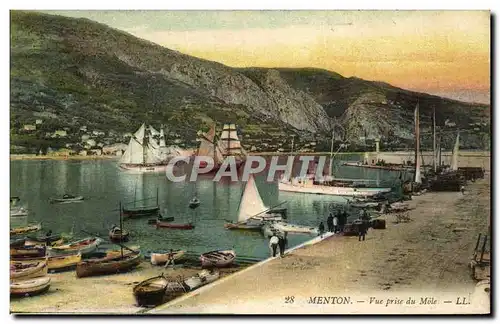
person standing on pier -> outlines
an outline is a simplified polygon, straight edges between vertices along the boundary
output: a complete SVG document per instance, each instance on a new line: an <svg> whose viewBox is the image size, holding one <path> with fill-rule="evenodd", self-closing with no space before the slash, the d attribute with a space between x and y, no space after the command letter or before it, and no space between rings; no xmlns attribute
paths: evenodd
<svg viewBox="0 0 500 324"><path fill-rule="evenodd" d="M334 218L333 216L333 233L337 233L339 230L338 226L339 224L339 217L338 215L340 214L336 214Z"/></svg>
<svg viewBox="0 0 500 324"><path fill-rule="evenodd" d="M329 232L333 232L334 230L334 218L332 214L333 213L330 213L327 219L327 223L328 229Z"/></svg>
<svg viewBox="0 0 500 324"><path fill-rule="evenodd" d="M341 213L339 220L339 231L342 232L344 231L345 224L347 223L347 214L345 210L345 208Z"/></svg>
<svg viewBox="0 0 500 324"><path fill-rule="evenodd" d="M279 239L277 235L276 236L276 231L273 231L273 234L271 238L270 237L270 242L269 244L270 248L272 251L272 257L275 257L276 255L277 248L279 243Z"/></svg>
<svg viewBox="0 0 500 324"><path fill-rule="evenodd" d="M462 185L460 189L463 195L465 194L465 186Z"/></svg>
<svg viewBox="0 0 500 324"><path fill-rule="evenodd" d="M319 234L322 236L324 232L325 228L323 222L321 221L318 228L319 230Z"/></svg>
<svg viewBox="0 0 500 324"><path fill-rule="evenodd" d="M165 269L171 264L173 269L175 266L174 257L174 253L173 249L170 249L170 251L168 255L168 259L165 265Z"/></svg>
<svg viewBox="0 0 500 324"><path fill-rule="evenodd" d="M361 237L363 241L365 241L365 237L367 232L367 222L363 221L365 220L360 219L360 221L358 224L358 241L361 241Z"/></svg>
<svg viewBox="0 0 500 324"><path fill-rule="evenodd" d="M280 257L282 258L284 257L285 247L285 242L284 233L278 236L279 241L278 242L280 253Z"/></svg>

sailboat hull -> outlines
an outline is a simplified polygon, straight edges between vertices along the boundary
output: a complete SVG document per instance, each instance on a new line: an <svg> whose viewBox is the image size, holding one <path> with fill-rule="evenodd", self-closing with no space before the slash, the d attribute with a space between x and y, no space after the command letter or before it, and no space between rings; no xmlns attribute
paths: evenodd
<svg viewBox="0 0 500 324"><path fill-rule="evenodd" d="M136 173L156 173L165 172L171 167L167 164L153 164L149 165L145 164L120 164L119 167L124 171Z"/></svg>
<svg viewBox="0 0 500 324"><path fill-rule="evenodd" d="M339 187L319 185L308 185L310 186L291 184L292 183L279 182L278 186L280 191L303 193L326 195L340 196L353 197L369 197L374 196L381 193L386 193L391 192L391 188L363 188L343 187Z"/></svg>

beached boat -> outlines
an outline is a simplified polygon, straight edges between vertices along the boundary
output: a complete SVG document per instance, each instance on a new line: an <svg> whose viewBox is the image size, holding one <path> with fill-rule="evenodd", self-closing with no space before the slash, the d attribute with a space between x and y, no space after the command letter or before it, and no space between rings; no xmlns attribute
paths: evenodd
<svg viewBox="0 0 500 324"><path fill-rule="evenodd" d="M210 271L205 269L200 272L194 276L184 280L184 284L187 286L189 291L192 291L200 287L208 284L216 280L220 277L220 275L219 271Z"/></svg>
<svg viewBox="0 0 500 324"><path fill-rule="evenodd" d="M169 217L164 217L161 215L160 215L156 218L148 219L148 224L155 224L158 222L156 221L170 222L175 220L175 218L173 216Z"/></svg>
<svg viewBox="0 0 500 324"><path fill-rule="evenodd" d="M242 168L246 159L247 153L242 146L238 136L235 124L224 124L222 132L218 140L216 138L216 127L214 124L207 133L198 133L199 137L200 145L195 155L196 156L206 156L214 158L214 167L206 174L212 174L217 172L222 166L225 158L229 156L234 157L236 169ZM200 161L199 168L206 168L207 165L206 161Z"/></svg>
<svg viewBox="0 0 500 324"><path fill-rule="evenodd" d="M152 265L158 265L166 263L169 259L169 256L171 252L173 255L173 260L175 261L180 259L185 255L186 251L182 250L174 250L176 251L161 253L156 252L152 252L150 256Z"/></svg>
<svg viewBox="0 0 500 324"><path fill-rule="evenodd" d="M278 221L282 220L282 213L277 213L269 214L267 213L273 209L266 206L263 202L255 182L254 176L250 175L243 191L238 210L238 219L236 223L225 223L224 228L232 230L238 229L241 230L253 230L260 231L263 224L267 221Z"/></svg>
<svg viewBox="0 0 500 324"><path fill-rule="evenodd" d="M30 237L26 238L25 246L26 245L41 245L43 244L49 246L55 246L60 245L64 243L64 238L60 235L43 235L35 237Z"/></svg>
<svg viewBox="0 0 500 324"><path fill-rule="evenodd" d="M131 138L128 145L119 162L119 166L122 170L140 173L149 173L166 172L168 168L168 162L163 157L162 150L158 142L155 137L160 133L151 126L147 126L143 123Z"/></svg>
<svg viewBox="0 0 500 324"><path fill-rule="evenodd" d="M60 198L51 198L49 199L51 203L66 203L79 202L84 200L84 197L82 196L74 196L69 194L65 194Z"/></svg>
<svg viewBox="0 0 500 324"><path fill-rule="evenodd" d="M16 263L29 263L37 261L46 261L49 271L59 271L69 269L75 266L79 262L81 261L81 253L71 255L55 256L40 257L36 258L31 258L27 260L23 260L11 261L11 264Z"/></svg>
<svg viewBox="0 0 500 324"><path fill-rule="evenodd" d="M133 292L137 305L141 307L154 307L160 305L164 303L166 298L166 292L169 282L169 281L162 275L145 280L138 284L133 288Z"/></svg>
<svg viewBox="0 0 500 324"><path fill-rule="evenodd" d="M133 253L137 253L141 252L140 250L140 246L136 245L132 246L128 246L128 248L127 249L123 249L123 255L128 255ZM104 257L109 257L107 258L113 257L120 256L122 252L122 250L120 249L113 249L111 250L107 250L105 253Z"/></svg>
<svg viewBox="0 0 500 324"><path fill-rule="evenodd" d="M25 280L24 281L14 282L10 284L10 295L14 297L19 297L32 296L40 294L45 292L49 289L51 281L51 277L40 277L42 278L37 278Z"/></svg>
<svg viewBox="0 0 500 324"><path fill-rule="evenodd" d="M237 254L232 250L217 250L213 251L204 253L200 256L200 260L203 267L211 268L216 267L220 268L230 266L233 262Z"/></svg>
<svg viewBox="0 0 500 324"><path fill-rule="evenodd" d="M121 255L114 257L107 257L100 259L95 259L83 261L77 264L76 269L76 274L78 278L84 277L101 275L112 274L129 271L139 265L141 261L141 256L140 252L135 252L127 255L121 256Z"/></svg>
<svg viewBox="0 0 500 324"><path fill-rule="evenodd" d="M32 224L27 226L10 229L10 235L17 235L22 234L39 231L42 227L41 223L37 223L39 224Z"/></svg>
<svg viewBox="0 0 500 324"><path fill-rule="evenodd" d="M21 207L15 206L17 207L11 207L10 210L10 217L17 217L28 216L29 212L26 208L22 207Z"/></svg>
<svg viewBox="0 0 500 324"><path fill-rule="evenodd" d="M187 223L173 223L169 222L157 221L156 226L158 228L168 228L173 229L190 230L195 228L195 227L191 222Z"/></svg>
<svg viewBox="0 0 500 324"><path fill-rule="evenodd" d="M129 233L127 230L123 230L123 231L118 227L113 227L109 232L109 237L112 242L125 242L129 240Z"/></svg>
<svg viewBox="0 0 500 324"><path fill-rule="evenodd" d="M45 257L46 255L46 246L38 245L28 246L24 246L10 249L10 255L12 260L23 259L35 258L40 257Z"/></svg>
<svg viewBox="0 0 500 324"><path fill-rule="evenodd" d="M11 281L17 281L46 276L48 272L48 267L46 261L30 261L29 263L25 262L11 262L10 267L10 277Z"/></svg>
<svg viewBox="0 0 500 324"><path fill-rule="evenodd" d="M81 253L83 257L83 255L89 254L96 250L103 241L99 238L92 237L94 238L87 238L73 242L68 244L51 247L48 248L49 256L72 254Z"/></svg>
<svg viewBox="0 0 500 324"><path fill-rule="evenodd" d="M356 184L355 180L334 179L331 181L317 181L313 179L313 174L306 177L296 177L289 180L282 178L278 183L278 187L280 191L314 194L339 196L354 197L371 197L381 193L386 193L391 192L391 188L377 187L368 187L363 184ZM358 181L363 183L363 180Z"/></svg>
<svg viewBox="0 0 500 324"><path fill-rule="evenodd" d="M15 239L11 239L10 242L10 247L13 248L17 248L25 246L26 238L17 238Z"/></svg>

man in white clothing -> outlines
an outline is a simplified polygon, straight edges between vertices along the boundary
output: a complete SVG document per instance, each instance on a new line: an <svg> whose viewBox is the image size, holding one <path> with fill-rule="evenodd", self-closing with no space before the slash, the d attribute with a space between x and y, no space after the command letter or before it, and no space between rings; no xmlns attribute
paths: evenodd
<svg viewBox="0 0 500 324"><path fill-rule="evenodd" d="M272 251L272 256L274 257L276 256L277 246L278 248L279 239L275 232L273 232L273 236L270 239L269 245Z"/></svg>
<svg viewBox="0 0 500 324"><path fill-rule="evenodd" d="M333 233L338 233L339 229L338 225L339 221L339 220L337 215L336 214L333 218Z"/></svg>

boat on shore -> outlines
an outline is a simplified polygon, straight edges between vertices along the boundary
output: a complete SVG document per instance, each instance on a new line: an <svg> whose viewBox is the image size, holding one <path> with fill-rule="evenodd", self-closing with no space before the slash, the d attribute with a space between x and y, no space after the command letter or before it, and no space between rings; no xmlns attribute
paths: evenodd
<svg viewBox="0 0 500 324"><path fill-rule="evenodd" d="M99 259L93 259L87 260L80 262L76 265L76 274L78 278L101 275L114 274L121 272L126 272L131 270L137 266L141 263L141 256L140 252L134 252L127 255L111 257L107 257Z"/></svg>
<svg viewBox="0 0 500 324"><path fill-rule="evenodd" d="M147 279L138 284L133 288L133 293L138 307L154 307L165 303L166 296L166 292L169 282L167 278L162 274L159 276Z"/></svg>
<svg viewBox="0 0 500 324"><path fill-rule="evenodd" d="M28 246L24 246L10 249L10 254L11 260L28 259L32 258L45 257L47 252L47 247L44 245L38 245Z"/></svg>
<svg viewBox="0 0 500 324"><path fill-rule="evenodd" d="M110 241L115 242L127 242L129 239L129 232L126 230L122 230L122 229L118 227L113 227L109 232L109 237Z"/></svg>
<svg viewBox="0 0 500 324"><path fill-rule="evenodd" d="M48 200L52 203L65 203L80 202L84 200L84 197L82 196L75 196L68 194L66 194L61 197L63 198L51 198Z"/></svg>
<svg viewBox="0 0 500 324"><path fill-rule="evenodd" d="M10 240L10 248L19 248L24 246L26 242L26 238L15 238ZM29 243L28 245L30 245Z"/></svg>
<svg viewBox="0 0 500 324"><path fill-rule="evenodd" d="M187 223L174 223L161 221L157 221L156 223L156 227L159 228L168 228L172 229L189 230L193 229L196 227L191 222Z"/></svg>
<svg viewBox="0 0 500 324"><path fill-rule="evenodd" d="M46 276L46 277L37 278L25 280L17 282L12 282L10 285L10 295L13 297L22 297L33 296L41 294L45 292L49 289L51 281L50 277Z"/></svg>
<svg viewBox="0 0 500 324"><path fill-rule="evenodd" d="M187 286L189 291L192 291L199 288L200 287L208 284L216 280L220 277L220 275L219 271L214 270L210 271L210 270L205 269L198 273L194 276L184 280L184 285Z"/></svg>
<svg viewBox="0 0 500 324"><path fill-rule="evenodd" d="M234 260L235 260L236 254L233 250L216 250L201 254L200 259L203 268L221 268L231 266Z"/></svg>
<svg viewBox="0 0 500 324"><path fill-rule="evenodd" d="M101 238L90 237L92 238L87 238L63 245L56 246L48 248L49 256L63 255L81 253L82 256L89 254L95 251L102 242Z"/></svg>
<svg viewBox="0 0 500 324"><path fill-rule="evenodd" d="M105 251L104 256L105 257L111 258L113 257L120 256L123 252L123 255L127 255L133 253L139 253L140 251L140 246L136 245L132 246L130 246L122 251L121 249L113 249Z"/></svg>
<svg viewBox="0 0 500 324"><path fill-rule="evenodd" d="M150 255L151 263L152 265L156 265L165 264L169 259L171 253L172 255L172 259L175 261L180 259L185 255L186 251L182 250L174 250L176 251L160 253L161 252L152 252Z"/></svg>
<svg viewBox="0 0 500 324"><path fill-rule="evenodd" d="M11 262L10 267L10 281L18 281L40 277L46 276L48 272L48 267L46 261L32 261L28 262Z"/></svg>
<svg viewBox="0 0 500 324"><path fill-rule="evenodd" d="M36 223L38 224L33 224L22 227L21 227L10 229L10 235L17 235L34 232L38 231L42 229L42 224L40 223Z"/></svg>
<svg viewBox="0 0 500 324"><path fill-rule="evenodd" d="M55 246L60 245L64 243L64 239L61 235L57 234L53 235L43 235L35 237L27 237L25 240L25 245L38 245Z"/></svg>

